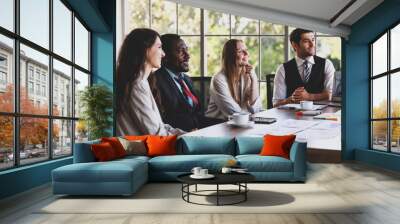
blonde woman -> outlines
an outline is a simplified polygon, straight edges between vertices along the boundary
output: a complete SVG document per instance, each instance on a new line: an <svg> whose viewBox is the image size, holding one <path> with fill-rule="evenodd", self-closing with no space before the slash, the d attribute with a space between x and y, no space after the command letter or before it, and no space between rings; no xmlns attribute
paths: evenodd
<svg viewBox="0 0 400 224"><path fill-rule="evenodd" d="M245 112L254 113L258 112L262 109L261 100L259 96L258 85L258 81L257 77L249 63L249 56L248 51L242 40L232 39L225 43L222 54L222 67L220 72L213 76L210 86L210 100L206 114L207 117L222 119L227 120L229 115L238 112Z"/></svg>

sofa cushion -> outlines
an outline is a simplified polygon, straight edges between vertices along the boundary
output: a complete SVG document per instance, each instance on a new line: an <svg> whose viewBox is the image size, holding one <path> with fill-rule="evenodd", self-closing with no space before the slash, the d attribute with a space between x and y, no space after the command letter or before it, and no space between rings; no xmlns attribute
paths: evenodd
<svg viewBox="0 0 400 224"><path fill-rule="evenodd" d="M91 150L91 145L94 144L98 144L102 141L98 140L94 140L92 141L77 143L75 143L74 151L73 156L73 162L76 163L95 162L96 160L92 151Z"/></svg>
<svg viewBox="0 0 400 224"><path fill-rule="evenodd" d="M140 140L145 142L147 138L149 135L132 136L131 136L127 135L128 136L124 136L124 138L130 141L136 140Z"/></svg>
<svg viewBox="0 0 400 224"><path fill-rule="evenodd" d="M146 162L136 159L131 159L130 161L124 160L119 160L104 162L80 163L67 165L53 170L53 181L62 182L128 182L132 181L132 177L134 172L139 172L148 171L143 167L147 166ZM147 176L147 173L141 174Z"/></svg>
<svg viewBox="0 0 400 224"><path fill-rule="evenodd" d="M177 154L193 155L210 154L218 154L235 155L235 145L234 138L228 137L212 137L190 136L182 136L180 140L177 152Z"/></svg>
<svg viewBox="0 0 400 224"><path fill-rule="evenodd" d="M176 134L171 136L148 136L146 141L148 149L148 156L152 157L156 156L169 155L175 155L176 153L176 146L177 138Z"/></svg>
<svg viewBox="0 0 400 224"><path fill-rule="evenodd" d="M126 156L126 152L123 146L120 142L118 138L116 137L104 137L100 140L103 142L107 142L111 145L114 150L115 154L117 158L121 158Z"/></svg>
<svg viewBox="0 0 400 224"><path fill-rule="evenodd" d="M294 135L286 135L280 136L270 135L268 134L264 136L264 144L262 149L261 150L260 155L265 156L278 156L283 157L289 159L290 150L292 145L295 140L296 136Z"/></svg>
<svg viewBox="0 0 400 224"><path fill-rule="evenodd" d="M223 155L209 154L207 155L183 155L167 156L163 156L155 157L149 160L149 170L152 172L158 171L169 172L173 171L174 172L191 172L192 167L202 167L208 169L212 172L218 171L226 164L229 159L236 159L230 155Z"/></svg>
<svg viewBox="0 0 400 224"><path fill-rule="evenodd" d="M151 158L146 156L133 155L129 155L131 156L126 156L126 157L115 160L112 162L126 162L128 163L132 161L137 160L145 162L149 162L147 161Z"/></svg>
<svg viewBox="0 0 400 224"><path fill-rule="evenodd" d="M260 153L264 143L262 137L237 137L236 139L237 143L236 148L236 155L254 154L258 154Z"/></svg>
<svg viewBox="0 0 400 224"><path fill-rule="evenodd" d="M110 143L106 142L104 142L97 144L93 144L91 145L91 149L97 161L101 161L100 162L113 160L118 158L115 151Z"/></svg>
<svg viewBox="0 0 400 224"><path fill-rule="evenodd" d="M236 158L241 168L247 168L249 172L292 172L293 170L293 164L291 160L286 159L282 157L272 156L249 155L237 155Z"/></svg>
<svg viewBox="0 0 400 224"><path fill-rule="evenodd" d="M147 150L145 142L141 140L128 140L124 138L120 137L118 137L118 139L122 145L126 152L126 155L139 155L143 156L147 155Z"/></svg>

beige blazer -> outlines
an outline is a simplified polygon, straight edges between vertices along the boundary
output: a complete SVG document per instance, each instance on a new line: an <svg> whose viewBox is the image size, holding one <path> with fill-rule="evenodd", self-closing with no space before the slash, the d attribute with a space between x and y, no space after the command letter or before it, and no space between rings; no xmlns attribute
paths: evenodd
<svg viewBox="0 0 400 224"><path fill-rule="evenodd" d="M151 91L147 78L143 78L145 79L140 80L133 84L134 85L131 92L126 105L121 106L123 109L117 115L117 135L121 136L126 135L145 135L149 134L154 135L164 135L162 136L186 133L180 129L176 129L167 124L164 124L160 115L158 108Z"/></svg>

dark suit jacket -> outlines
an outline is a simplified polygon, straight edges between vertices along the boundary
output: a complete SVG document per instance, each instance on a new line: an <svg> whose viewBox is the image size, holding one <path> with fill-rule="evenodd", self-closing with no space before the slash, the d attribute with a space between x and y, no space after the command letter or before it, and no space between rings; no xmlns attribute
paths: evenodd
<svg viewBox="0 0 400 224"><path fill-rule="evenodd" d="M158 105L163 119L164 123L170 124L173 128L179 128L186 131L190 131L196 128L201 128L199 121L199 116L201 116L201 110L200 99L193 89L193 84L189 76L184 75L184 80L186 84L189 88L192 93L196 96L199 101L199 103L196 107L192 108L178 88L173 79L165 68L166 67L162 67L154 73L156 80L156 85L158 89L161 99L161 105Z"/></svg>

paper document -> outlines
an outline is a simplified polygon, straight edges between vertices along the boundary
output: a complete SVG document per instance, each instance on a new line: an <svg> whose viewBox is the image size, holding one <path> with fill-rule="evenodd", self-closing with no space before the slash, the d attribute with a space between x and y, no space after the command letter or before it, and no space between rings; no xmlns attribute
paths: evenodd
<svg viewBox="0 0 400 224"><path fill-rule="evenodd" d="M298 110L302 110L301 106L299 105L301 104L285 104L287 105L282 105L277 108L281 109ZM327 107L327 105L313 105L312 111L313 110L319 110L323 109Z"/></svg>
<svg viewBox="0 0 400 224"><path fill-rule="evenodd" d="M317 125L313 126L308 129L301 132L297 134L297 137L305 139L308 141L321 139L325 139L334 138L341 134L341 124L337 122L331 121L320 121Z"/></svg>
<svg viewBox="0 0 400 224"><path fill-rule="evenodd" d="M286 119L288 120L279 121L273 124L269 125L256 125L255 128L251 129L246 132L246 134L251 135L262 136L266 134L277 135L282 135L295 134L313 126L318 125L320 121L297 120L294 119Z"/></svg>
<svg viewBox="0 0 400 224"><path fill-rule="evenodd" d="M331 120L337 121L340 121L341 115L336 113L323 113L319 115L312 117L315 119Z"/></svg>

